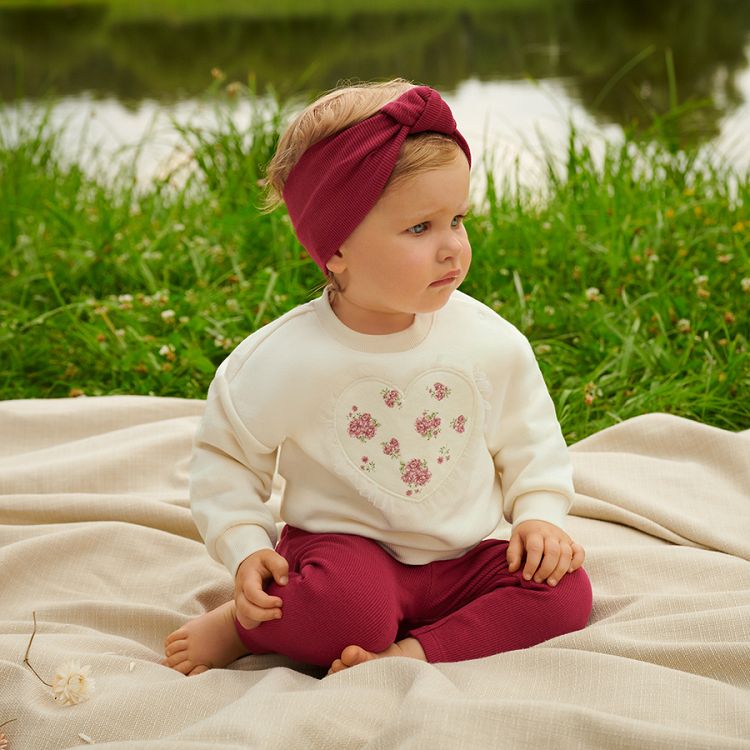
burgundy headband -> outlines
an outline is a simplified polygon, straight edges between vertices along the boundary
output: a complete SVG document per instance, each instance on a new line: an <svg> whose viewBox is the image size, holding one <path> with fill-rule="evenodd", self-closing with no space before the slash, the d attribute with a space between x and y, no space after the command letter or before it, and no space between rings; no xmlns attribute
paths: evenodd
<svg viewBox="0 0 750 750"><path fill-rule="evenodd" d="M289 174L283 192L283 197L299 240L325 274L328 261L363 220L378 200L396 164L403 143L408 135L428 131L446 134L458 144L471 164L471 156L468 144L458 130L450 108L435 89L425 86L417 86L410 89L372 116L316 143L304 152Z"/></svg>

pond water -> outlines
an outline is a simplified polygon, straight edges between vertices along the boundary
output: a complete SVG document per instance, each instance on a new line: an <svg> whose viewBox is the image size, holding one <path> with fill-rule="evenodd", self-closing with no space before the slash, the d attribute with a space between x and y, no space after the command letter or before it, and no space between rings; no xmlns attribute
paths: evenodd
<svg viewBox="0 0 750 750"><path fill-rule="evenodd" d="M318 94L345 80L381 80L397 76L434 86L443 93L474 153L480 190L484 161L500 176L533 188L544 181L546 155L563 159L571 122L600 154L604 142L620 139L625 128L644 128L678 104L702 102L679 120L676 136L681 144L701 144L709 155L744 171L750 168L750 3L745 0L608 0L517 0L505 10L465 10L461 3L441 12L318 14L285 17L219 13L191 18L161 17L152 11L124 11L106 3L68 4L61 8L27 7L0 8L0 95L5 113L22 114L51 98L53 123L66 123L65 152L102 177L136 158L141 181L171 170L183 156L173 122L212 125L213 109L205 103L214 68L223 71L224 83L252 81L259 94L271 89L301 107L311 92ZM232 115L240 127L250 121L249 103L239 101ZM91 159L90 146L99 145L100 159Z"/></svg>

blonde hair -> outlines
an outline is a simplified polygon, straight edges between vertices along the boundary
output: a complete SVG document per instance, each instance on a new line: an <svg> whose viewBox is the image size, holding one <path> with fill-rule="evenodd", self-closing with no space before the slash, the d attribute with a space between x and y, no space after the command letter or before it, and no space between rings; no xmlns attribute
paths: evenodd
<svg viewBox="0 0 750 750"><path fill-rule="evenodd" d="M319 141L372 116L388 103L396 99L415 85L401 77L385 82L366 82L347 85L332 90L316 100L295 117L281 136L277 149L266 170L266 196L260 209L265 213L272 211L283 203L283 189L291 170L305 151ZM404 144L393 172L384 190L420 173L444 166L451 162L460 148L450 137L442 134L428 132L408 136Z"/></svg>

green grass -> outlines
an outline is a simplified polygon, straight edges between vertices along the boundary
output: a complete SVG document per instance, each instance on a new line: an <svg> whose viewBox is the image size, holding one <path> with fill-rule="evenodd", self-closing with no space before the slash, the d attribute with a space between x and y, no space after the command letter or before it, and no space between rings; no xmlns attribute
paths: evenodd
<svg viewBox="0 0 750 750"><path fill-rule="evenodd" d="M22 130L18 144L0 143L0 398L39 398L124 393L203 398L217 364L250 332L319 292L319 271L302 253L283 210L264 216L257 211L263 168L272 154L284 115L281 105L264 104L248 134L233 127L228 104L217 104L224 116L216 132L185 128L181 138L194 155L192 174L177 187L169 177L147 189L138 189L132 172L123 171L113 185L98 184L60 156L60 134L50 129L42 111L22 125L3 122L0 134ZM596 166L585 143L573 134L562 174L550 163L548 184L536 195L511 189L499 175L491 176L484 204L466 224L474 250L473 268L463 288L520 327L534 344L568 441L573 442L622 419L661 410L733 430L750 428L750 362L747 325L750 308L750 179L719 167L700 168L694 157L670 146L667 138L609 145L603 165Z"/></svg>
<svg viewBox="0 0 750 750"><path fill-rule="evenodd" d="M75 5L104 8L112 21L141 21L155 18L177 22L186 22L208 17L225 16L248 18L343 17L365 14L370 15L404 13L405 7L402 0L292 0L276 0L272 3L261 0L147 0L76 0ZM462 0L411 0L406 10L412 14L462 10L467 11L480 11L543 7L558 4L562 0ZM71 5L70 0L0 0L0 9L18 7L31 8L65 9Z"/></svg>

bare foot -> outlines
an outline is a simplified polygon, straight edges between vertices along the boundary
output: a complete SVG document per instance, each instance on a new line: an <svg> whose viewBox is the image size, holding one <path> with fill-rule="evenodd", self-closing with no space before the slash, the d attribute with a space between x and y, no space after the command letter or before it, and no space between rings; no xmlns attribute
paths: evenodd
<svg viewBox="0 0 750 750"><path fill-rule="evenodd" d="M419 641L415 638L408 638L390 645L384 652L372 652L356 645L351 645L345 648L340 658L334 661L327 674L329 675L371 660L386 657L398 656L414 658L424 661L428 661Z"/></svg>
<svg viewBox="0 0 750 750"><path fill-rule="evenodd" d="M231 601L190 621L169 635L165 642L165 658L161 663L189 676L196 675L213 668L222 668L248 653L248 649L241 641L234 625L235 615L235 602Z"/></svg>

